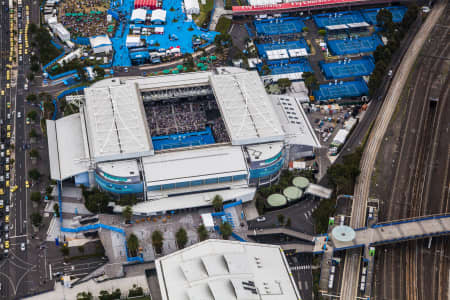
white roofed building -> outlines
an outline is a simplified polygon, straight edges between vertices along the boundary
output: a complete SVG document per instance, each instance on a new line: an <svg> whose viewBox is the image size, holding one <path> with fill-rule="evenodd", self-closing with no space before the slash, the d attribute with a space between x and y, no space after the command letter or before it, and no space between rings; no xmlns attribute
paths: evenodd
<svg viewBox="0 0 450 300"><path fill-rule="evenodd" d="M185 10L187 14L198 14L200 13L200 9L199 5L198 0L184 0L184 4Z"/></svg>
<svg viewBox="0 0 450 300"><path fill-rule="evenodd" d="M287 142L305 145L312 149L316 145L307 132L293 136L280 119L274 104L267 94L257 72L250 72L235 68L221 68L214 72L199 72L147 77L110 78L97 82L85 90L79 113L54 121L47 121L51 172L52 179L61 181L72 177L89 178L89 185L97 185L103 189L116 194L136 194L145 201L133 206L133 213L141 215L150 215L188 208L209 206L217 193L226 201L252 201L257 186L275 181L279 176L287 155ZM116 206L115 210L120 212L123 208Z"/></svg>
<svg viewBox="0 0 450 300"><path fill-rule="evenodd" d="M101 36L90 37L89 39L91 47L96 54L101 53L110 53L112 50L112 43L110 39L107 35L99 35Z"/></svg>
<svg viewBox="0 0 450 300"><path fill-rule="evenodd" d="M166 21L166 14L167 14L165 10L160 9L156 9L152 11L151 20L152 23L155 24L164 24Z"/></svg>
<svg viewBox="0 0 450 300"><path fill-rule="evenodd" d="M131 16L130 21L136 23L141 23L145 22L147 13L147 10L142 8L137 8L139 9L134 9Z"/></svg>
<svg viewBox="0 0 450 300"><path fill-rule="evenodd" d="M210 239L196 244L156 260L155 262L161 294L163 300L278 300L297 300L301 298L283 251L279 246L252 243Z"/></svg>
<svg viewBox="0 0 450 300"><path fill-rule="evenodd" d="M50 24L50 26L54 34L57 35L60 40L64 42L70 40L70 32L60 23L52 23L54 24Z"/></svg>

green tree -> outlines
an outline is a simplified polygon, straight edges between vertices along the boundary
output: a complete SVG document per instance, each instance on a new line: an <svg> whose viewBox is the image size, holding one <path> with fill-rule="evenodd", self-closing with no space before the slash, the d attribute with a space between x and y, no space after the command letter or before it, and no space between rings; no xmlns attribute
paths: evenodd
<svg viewBox="0 0 450 300"><path fill-rule="evenodd" d="M30 217L31 221L33 226L38 227L41 225L42 221L42 217L40 213L35 213L37 212L33 213L32 213Z"/></svg>
<svg viewBox="0 0 450 300"><path fill-rule="evenodd" d="M225 222L221 224L219 228L222 235L223 239L228 240L232 233L232 227L230 223L226 222Z"/></svg>
<svg viewBox="0 0 450 300"><path fill-rule="evenodd" d="M112 201L111 197L106 193L101 191L97 188L94 188L93 190L89 192L85 191L84 196L85 194L85 205L88 210L95 214L97 213L101 213L106 212L108 207L108 203Z"/></svg>
<svg viewBox="0 0 450 300"><path fill-rule="evenodd" d="M60 249L61 252L63 256L68 256L70 253L69 247L67 245L63 245Z"/></svg>
<svg viewBox="0 0 450 300"><path fill-rule="evenodd" d="M327 31L324 29L320 29L319 31L318 29L318 34L322 36L325 36Z"/></svg>
<svg viewBox="0 0 450 300"><path fill-rule="evenodd" d="M26 100L30 102L35 102L38 98L36 94L29 94L28 96L27 94Z"/></svg>
<svg viewBox="0 0 450 300"><path fill-rule="evenodd" d="M187 233L185 229L181 227L176 233L175 235L177 244L179 249L184 249L188 241L188 237Z"/></svg>
<svg viewBox="0 0 450 300"><path fill-rule="evenodd" d="M41 175L39 171L35 168L34 168L30 170L29 169L28 176L33 180L38 181L40 179Z"/></svg>
<svg viewBox="0 0 450 300"><path fill-rule="evenodd" d="M91 293L89 292L81 292L79 293L78 293L76 297L77 297L76 300L93 300L93 297ZM30 24L34 25L33 23Z"/></svg>
<svg viewBox="0 0 450 300"><path fill-rule="evenodd" d="M32 149L30 152L30 156L31 158L38 159L40 156L39 151L35 149Z"/></svg>
<svg viewBox="0 0 450 300"><path fill-rule="evenodd" d="M279 79L278 79L277 83L281 90L286 91L286 89L290 87L292 83L288 78L281 78Z"/></svg>
<svg viewBox="0 0 450 300"><path fill-rule="evenodd" d="M289 216L288 218L285 225L287 226L285 227L289 227L287 228L291 227L291 219Z"/></svg>
<svg viewBox="0 0 450 300"><path fill-rule="evenodd" d="M305 72L302 74L302 78L304 79L305 84L308 89L310 94L311 94L313 90L317 90L318 88L318 83L317 79L313 73L309 72Z"/></svg>
<svg viewBox="0 0 450 300"><path fill-rule="evenodd" d="M30 196L31 201L38 203L41 201L41 196L40 192L32 192Z"/></svg>
<svg viewBox="0 0 450 300"><path fill-rule="evenodd" d="M261 68L261 74L264 75L269 75L271 72L270 67L269 69L268 65L264 64Z"/></svg>
<svg viewBox="0 0 450 300"><path fill-rule="evenodd" d="M30 72L27 74L27 78L31 83L33 81L35 77L34 74L35 73Z"/></svg>
<svg viewBox="0 0 450 300"><path fill-rule="evenodd" d="M163 236L161 232L157 230L155 230L152 234L152 244L157 254L161 254L162 253L163 241L164 240Z"/></svg>
<svg viewBox="0 0 450 300"><path fill-rule="evenodd" d="M32 128L29 133L29 137L32 138L37 138L39 136L34 128Z"/></svg>
<svg viewBox="0 0 450 300"><path fill-rule="evenodd" d="M215 211L218 212L222 210L223 208L223 198L219 195L215 195L213 199L212 204L214 208Z"/></svg>
<svg viewBox="0 0 450 300"><path fill-rule="evenodd" d="M127 246L130 253L130 256L133 257L137 256L139 247L139 241L136 235L132 233L128 238L127 242Z"/></svg>
<svg viewBox="0 0 450 300"><path fill-rule="evenodd" d="M60 212L58 203L54 203L53 207L54 213L56 217L60 217Z"/></svg>
<svg viewBox="0 0 450 300"><path fill-rule="evenodd" d="M278 222L280 225L284 225L285 217L283 214L278 214L277 216Z"/></svg>
<svg viewBox="0 0 450 300"><path fill-rule="evenodd" d="M95 65L93 69L94 71L97 75L97 77L103 78L105 75L105 70L99 66Z"/></svg>
<svg viewBox="0 0 450 300"><path fill-rule="evenodd" d="M36 110L32 110L27 113L27 117L31 119L32 121L36 121L36 120L38 116L38 114Z"/></svg>
<svg viewBox="0 0 450 300"><path fill-rule="evenodd" d="M302 31L303 29L303 32L308 33L309 31L309 27L305 27L307 26L303 27Z"/></svg>
<svg viewBox="0 0 450 300"><path fill-rule="evenodd" d="M127 222L129 222L131 220L133 213L132 208L131 206L127 206L123 209L122 214L123 218L124 217Z"/></svg>
<svg viewBox="0 0 450 300"><path fill-rule="evenodd" d="M209 235L209 234L206 228L202 223L197 229L197 231L198 237L200 241L204 241L204 240L208 239Z"/></svg>

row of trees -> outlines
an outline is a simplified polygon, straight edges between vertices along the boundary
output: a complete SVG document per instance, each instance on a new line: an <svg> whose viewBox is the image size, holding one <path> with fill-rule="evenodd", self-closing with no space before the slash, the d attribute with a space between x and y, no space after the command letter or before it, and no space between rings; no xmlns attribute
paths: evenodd
<svg viewBox="0 0 450 300"><path fill-rule="evenodd" d="M121 290L117 288L113 291L109 292L105 290L101 290L98 297L99 300L116 300L121 299L122 295L122 294ZM133 288L129 290L127 294L124 294L130 297L136 297L143 296L144 292L142 288L135 285L133 285ZM81 292L76 295L76 300L93 300L94 298L91 292Z"/></svg>
<svg viewBox="0 0 450 300"><path fill-rule="evenodd" d="M161 254L163 249L164 236L160 230L154 230L151 236L153 246L157 254ZM131 233L127 240L127 246L131 256L133 257L138 255L139 247L139 241L136 235ZM181 249L185 248L189 240L188 237L187 232L182 226L175 234L176 243L178 248ZM197 229L198 238L201 241L205 240L209 238L209 234L207 230L204 225L200 225ZM231 234L232 229L230 224L225 223L229 225L223 227L219 230L224 233L224 237L228 238Z"/></svg>
<svg viewBox="0 0 450 300"><path fill-rule="evenodd" d="M393 54L399 47L401 41L418 16L419 9L417 5L414 4L410 6L404 16L402 22L399 24L395 24L392 19L392 13L386 9L381 9L376 16L378 26L382 27L383 34L387 37L388 41L387 46L378 46L373 55L375 60L375 67L368 84L370 94L373 95L381 84L385 76Z"/></svg>

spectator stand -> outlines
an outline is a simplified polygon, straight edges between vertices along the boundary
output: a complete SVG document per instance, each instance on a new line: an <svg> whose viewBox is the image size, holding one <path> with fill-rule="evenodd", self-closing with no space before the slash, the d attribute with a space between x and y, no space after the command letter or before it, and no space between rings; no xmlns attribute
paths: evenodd
<svg viewBox="0 0 450 300"><path fill-rule="evenodd" d="M327 40L328 50L334 55L346 55L366 53L375 51L375 50L379 45L383 45L381 38L377 34L373 34L373 35L365 37L361 37L353 38L352 37L342 40Z"/></svg>
<svg viewBox="0 0 450 300"><path fill-rule="evenodd" d="M256 34L264 36L267 35L278 35L293 34L302 32L302 31L305 26L304 22L300 18L292 17L287 18L279 18L271 19L255 20L254 25L256 30Z"/></svg>
<svg viewBox="0 0 450 300"><path fill-rule="evenodd" d="M384 7L392 13L393 21L394 23L398 23L402 22L404 15L407 11L407 7L403 6L393 6L391 7ZM362 16L364 17L365 21L372 25L376 25L377 24L376 17L378 13L381 8L375 8L371 9L367 9L361 10Z"/></svg>
<svg viewBox="0 0 450 300"><path fill-rule="evenodd" d="M329 13L314 15L313 19L316 24L318 28L326 28L327 26L338 25L344 25L354 23L364 22L365 20L362 15L359 11L349 11L345 12L341 12Z"/></svg>
<svg viewBox="0 0 450 300"><path fill-rule="evenodd" d="M312 91L316 101L327 101L332 99L337 100L344 98L353 98L362 96L368 94L368 87L365 81L361 78L354 81L349 81L345 82L336 80L327 84L320 85L318 90Z"/></svg>
<svg viewBox="0 0 450 300"><path fill-rule="evenodd" d="M373 72L375 65L373 57L369 56L366 56L361 59L355 60L345 58L336 62L326 63L322 60L319 64L321 69L326 79L340 79L344 78L353 77L368 76Z"/></svg>

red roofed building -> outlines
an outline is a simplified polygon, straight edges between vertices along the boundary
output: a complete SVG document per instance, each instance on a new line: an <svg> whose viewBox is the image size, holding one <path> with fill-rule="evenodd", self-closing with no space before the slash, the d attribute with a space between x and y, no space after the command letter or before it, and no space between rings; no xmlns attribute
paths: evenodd
<svg viewBox="0 0 450 300"><path fill-rule="evenodd" d="M151 9L151 10L155 9L159 7L158 1L156 0L135 0L134 3L134 7L135 9L142 8Z"/></svg>

